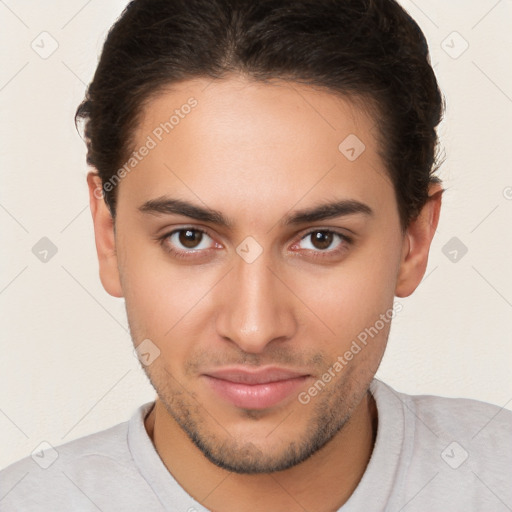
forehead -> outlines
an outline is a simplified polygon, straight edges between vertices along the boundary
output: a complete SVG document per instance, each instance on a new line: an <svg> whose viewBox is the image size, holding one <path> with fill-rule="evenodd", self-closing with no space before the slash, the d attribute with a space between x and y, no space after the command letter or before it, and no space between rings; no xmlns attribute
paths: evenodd
<svg viewBox="0 0 512 512"><path fill-rule="evenodd" d="M199 200L212 208L236 211L238 216L268 208L278 215L298 204L313 204L325 199L352 199L372 204L372 208L377 209L395 198L392 186L378 152L375 123L371 116L350 100L326 91L295 83L280 81L262 83L239 77L217 80L198 79L175 84L147 102L135 134L134 149L146 156L140 157L120 186L119 203L124 195L137 204L164 195Z"/></svg>

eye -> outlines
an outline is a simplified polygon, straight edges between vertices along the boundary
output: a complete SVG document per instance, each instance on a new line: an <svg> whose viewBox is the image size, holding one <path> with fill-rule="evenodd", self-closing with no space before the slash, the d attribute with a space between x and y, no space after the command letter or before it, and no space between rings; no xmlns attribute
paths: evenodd
<svg viewBox="0 0 512 512"><path fill-rule="evenodd" d="M188 227L184 227L170 232L160 237L159 241L165 249L167 251L177 258L195 258L210 254L210 249L221 248L223 247L215 242L204 229ZM322 257L337 256L347 250L352 241L348 236L329 229L315 229L303 235L299 242L293 245L292 249L304 249L308 252L311 252L313 257Z"/></svg>
<svg viewBox="0 0 512 512"><path fill-rule="evenodd" d="M323 252L331 254L336 253L347 248L348 245L352 242L350 238L340 233L330 230L316 229L318 230L311 231L302 237L298 244L300 248L322 253Z"/></svg>
<svg viewBox="0 0 512 512"><path fill-rule="evenodd" d="M178 256L182 256L186 257L189 254L194 254L199 251L203 251L212 248L212 238L203 230L195 228L183 228L172 231L161 238L161 242L168 251Z"/></svg>

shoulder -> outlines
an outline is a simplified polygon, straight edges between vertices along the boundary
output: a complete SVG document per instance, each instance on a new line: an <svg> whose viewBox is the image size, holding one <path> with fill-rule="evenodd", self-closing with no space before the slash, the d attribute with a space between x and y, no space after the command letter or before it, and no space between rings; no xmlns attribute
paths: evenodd
<svg viewBox="0 0 512 512"><path fill-rule="evenodd" d="M400 410L393 416L403 424L403 437L401 445L400 465L396 475L396 492L400 503L404 504L413 497L411 510L432 510L450 502L466 510L505 510L502 503L512 503L512 490L510 483L512 476L512 444L510 438L512 431L512 411L496 405L472 399L462 398L452 398L430 395L411 395L399 392L380 381L374 388L380 397L382 406Z"/></svg>
<svg viewBox="0 0 512 512"><path fill-rule="evenodd" d="M512 475L512 444L510 440L512 433L512 411L500 406L472 399L460 398L450 398L426 395L417 395L410 398L414 406L412 410L417 415L416 428L418 439L432 439L439 453L436 454L445 466L462 474L484 491L489 492L482 488L489 484L497 488L506 489L507 499L512 500L512 495L508 490Z"/></svg>
<svg viewBox="0 0 512 512"><path fill-rule="evenodd" d="M99 455L103 457L112 457L116 458L122 455L127 433L127 428L128 422L124 422L109 428L68 442L57 446L53 446L49 443L45 441L40 444L31 455L24 458L10 465L0 472L4 476L10 473L27 471L31 472L35 467L42 471L49 469L55 465L60 466L64 464L69 464L88 457ZM51 474L50 470L47 474Z"/></svg>
<svg viewBox="0 0 512 512"><path fill-rule="evenodd" d="M497 405L473 399L461 398L453 398L429 395L407 395L410 402L413 406L411 410L416 413L417 417L432 429L434 433L441 435L451 432L461 438L474 442L480 439L489 442L501 438L502 440L509 436L512 428L512 411Z"/></svg>
<svg viewBox="0 0 512 512"><path fill-rule="evenodd" d="M127 439L129 422L125 421L105 430L53 447L48 443L43 443L30 455L12 464L0 472L0 508L2 512L33 510L96 510L102 506L98 502L112 494L112 486L123 481L127 488L140 486L140 476L133 462ZM145 406L141 406L137 411L139 415Z"/></svg>
<svg viewBox="0 0 512 512"><path fill-rule="evenodd" d="M512 427L512 412L504 407L474 399L436 396L438 395L413 395L397 391L383 382L375 379L371 389L379 397L382 405L387 407L394 403L401 402L405 416L414 416L417 429L425 428L430 429L433 435L441 435L452 432L463 438L469 438L474 439L478 437L489 438L502 434L509 434Z"/></svg>

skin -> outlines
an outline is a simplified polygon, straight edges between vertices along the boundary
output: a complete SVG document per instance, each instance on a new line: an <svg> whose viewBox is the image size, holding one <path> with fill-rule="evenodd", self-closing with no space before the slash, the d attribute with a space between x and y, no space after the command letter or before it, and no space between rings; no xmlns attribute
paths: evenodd
<svg viewBox="0 0 512 512"><path fill-rule="evenodd" d="M308 374L298 391L307 391L350 346L357 336L392 308L394 297L406 297L415 290L425 273L430 245L438 223L441 200L441 185L432 185L429 200L418 217L402 234L394 190L379 155L373 119L354 103L326 91L284 81L262 84L237 75L213 82L200 79L180 83L148 102L136 131L134 147L140 147L156 127L193 96L199 103L119 184L115 224L97 189L102 183L94 172L87 175L102 284L110 295L125 298L131 333L135 346L149 338L161 353L145 370L159 396L146 421L146 428L165 466L188 493L212 511L334 511L344 504L359 483L372 452L378 421L377 412L368 387L382 359L389 333L389 323L305 406L294 393L275 406L259 410L242 409L220 398L205 381L203 373L233 364L249 368L273 365ZM234 222L229 228L179 215L139 211L142 204L167 195L217 210ZM334 200L349 199L367 204L374 214L358 213L291 226L284 223L285 216ZM207 230L197 250L180 242L178 235L157 240L181 227ZM356 134L367 148L355 161L349 161L337 148L349 134ZM264 251L249 264L235 250L250 235ZM316 229L325 235L327 229L352 238L350 243L334 234L331 244L319 245L310 233ZM169 252L169 247L190 252L180 259Z"/></svg>

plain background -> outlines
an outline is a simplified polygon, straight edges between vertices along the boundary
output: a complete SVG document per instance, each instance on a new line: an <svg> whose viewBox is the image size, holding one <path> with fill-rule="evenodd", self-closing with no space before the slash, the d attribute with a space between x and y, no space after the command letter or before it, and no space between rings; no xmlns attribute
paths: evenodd
<svg viewBox="0 0 512 512"><path fill-rule="evenodd" d="M110 297L100 285L86 185L85 145L74 128L73 116L94 71L106 32L127 3L122 0L62 0L42 3L31 0L1 0L0 91L1 124L0 255L1 356L0 361L0 468L32 452L44 440L55 446L128 419L137 406L155 397L134 355L122 300ZM430 44L432 61L447 103L446 118L439 129L446 160L440 172L446 190L440 224L434 240L425 279L411 298L399 299L404 308L394 321L387 351L377 376L402 392L474 398L512 409L512 339L510 323L512 316L512 142L511 138L512 108L512 0L402 0L402 4L422 27ZM48 238L58 251L41 262L41 248L49 248Z"/></svg>

